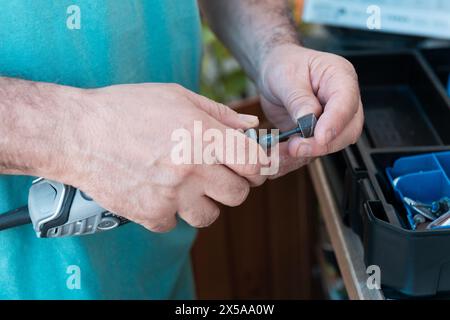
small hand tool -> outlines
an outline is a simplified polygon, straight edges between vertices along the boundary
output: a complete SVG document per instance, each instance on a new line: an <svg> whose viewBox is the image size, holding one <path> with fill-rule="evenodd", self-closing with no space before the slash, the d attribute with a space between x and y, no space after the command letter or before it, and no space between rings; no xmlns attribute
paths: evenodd
<svg viewBox="0 0 450 320"><path fill-rule="evenodd" d="M317 117L313 114L309 114L297 119L297 127L289 131L283 132L278 135L269 134L262 136L257 139L256 129L250 129L245 133L251 138L257 140L260 145L265 149L269 149L274 146L280 142L286 141L292 136L297 134L304 138L311 138L314 134L315 127L317 123Z"/></svg>
<svg viewBox="0 0 450 320"><path fill-rule="evenodd" d="M38 237L43 238L54 238L97 233L118 228L130 221L104 209L91 198L80 190L62 183L41 178L34 181L29 191L28 205L1 215L0 230L24 224L31 222ZM258 139L255 128L248 130L246 134L257 141L266 148L270 148L280 141L284 141L294 134L307 138L312 136L317 120L313 113L298 119L298 128L274 136L269 134Z"/></svg>

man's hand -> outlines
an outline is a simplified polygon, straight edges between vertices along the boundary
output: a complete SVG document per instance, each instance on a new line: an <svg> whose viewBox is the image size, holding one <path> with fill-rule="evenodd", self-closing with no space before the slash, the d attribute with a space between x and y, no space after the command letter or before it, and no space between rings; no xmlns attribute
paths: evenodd
<svg viewBox="0 0 450 320"><path fill-rule="evenodd" d="M351 64L341 57L302 48L299 44L299 36L294 25L290 19L288 0L266 0L262 1L246 0L201 0L200 3L211 27L237 58L248 74L258 85L262 95L263 108L269 119L282 130L291 129L298 117L312 112L320 116L314 138L308 139L292 138L288 143L280 144L280 171L274 178L296 169L314 157L337 151L356 141L363 125L363 114L356 74Z"/></svg>
<svg viewBox="0 0 450 320"><path fill-rule="evenodd" d="M293 137L285 144L280 147L280 172L275 176L277 177L295 169L307 163L309 159L338 151L356 142L360 135L363 126L364 118L356 73L352 65L345 59L336 55L316 51L303 48L295 44L285 44L275 48L262 60L259 84L264 112L270 121L281 130L288 130L295 126L295 120L309 113L314 113L319 118L313 138L305 139L298 137Z"/></svg>
<svg viewBox="0 0 450 320"><path fill-rule="evenodd" d="M172 156L173 147L181 142L172 140L172 133L178 129L184 129L191 133L194 129L194 121L201 121L203 130L213 128L221 131L224 137L226 129L245 129L257 126L258 120L255 116L240 115L223 105L214 102L176 85L164 84L147 84L115 86L91 90L86 90L49 84L0 78L0 111L2 115L0 130L0 173L40 176L74 186L87 193L104 208L138 223L155 232L166 232L177 224L176 215L194 227L204 227L210 225L219 215L218 202L232 207L241 204L247 197L250 185L261 185L266 178L260 176L260 163L254 160L266 161L264 152L255 141L249 139L238 130L232 131L246 143L235 143L234 154L249 155L244 162L232 162L228 157L231 147L225 144L223 152L209 153L215 156L213 164L176 164ZM258 159L249 157L259 150Z"/></svg>
<svg viewBox="0 0 450 320"><path fill-rule="evenodd" d="M214 102L176 85L153 84L116 86L95 90L87 95L84 110L86 114L79 125L79 141L78 150L73 149L74 168L72 173L65 179L91 196L101 205L107 209L141 224L152 231L163 232L172 229L177 224L176 213L184 220L194 227L207 227L219 216L218 202L231 207L239 205L247 198L250 185L261 185L266 178L259 176L260 164L236 164L225 162L225 158L216 158L217 164L210 165L204 164L175 164L170 154L176 142L171 141L171 134L182 127L193 133L194 121L202 121L203 131L212 128L222 130L224 137L226 128L250 128L257 124L257 117L239 115L227 107ZM237 146L235 154L249 154L249 145L257 143L246 138L246 146Z"/></svg>

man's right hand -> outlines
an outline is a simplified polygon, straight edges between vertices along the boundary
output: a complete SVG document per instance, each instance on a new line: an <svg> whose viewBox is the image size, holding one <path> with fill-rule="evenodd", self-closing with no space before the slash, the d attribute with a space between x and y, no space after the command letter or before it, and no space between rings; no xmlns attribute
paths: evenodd
<svg viewBox="0 0 450 320"><path fill-rule="evenodd" d="M179 165L172 163L171 154L174 143L170 138L174 130L182 128L193 131L194 121L201 121L203 129L214 128L221 130L224 136L226 128L245 129L258 125L257 117L240 115L227 107L200 96L177 85L167 84L139 84L114 86L91 90L82 90L81 99L77 96L58 131L63 150L57 159L58 173L53 177L48 177L79 188L88 194L104 208L140 224L154 232L167 232L176 226L176 212L181 218L194 227L207 227L219 216L218 202L231 207L239 205L247 198L250 185L260 185L266 179L260 175L261 164L230 164L219 158L216 164ZM255 141L246 138L245 146L237 145L236 153L249 154L250 146L254 147Z"/></svg>

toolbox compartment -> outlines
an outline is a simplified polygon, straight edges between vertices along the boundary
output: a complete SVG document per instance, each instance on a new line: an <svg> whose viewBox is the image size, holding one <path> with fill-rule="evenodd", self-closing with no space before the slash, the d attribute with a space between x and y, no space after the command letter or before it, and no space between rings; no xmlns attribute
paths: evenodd
<svg viewBox="0 0 450 320"><path fill-rule="evenodd" d="M442 117L443 113L448 113L448 102L442 98L443 92L437 88L437 81L430 76L415 53L405 53L395 54L384 53L364 54L357 54L349 57L358 72L366 120L366 135L372 148L423 146L450 144L450 137L448 117Z"/></svg>
<svg viewBox="0 0 450 320"><path fill-rule="evenodd" d="M425 49L421 50L421 54L426 60L432 70L432 73L438 80L442 85L442 89L446 91L450 97L450 48L435 48L433 49Z"/></svg>
<svg viewBox="0 0 450 320"><path fill-rule="evenodd" d="M343 219L360 237L363 243L366 264L380 266L381 280L385 295L426 297L450 293L450 229L413 230L408 210L399 199L399 191L427 202L450 191L450 101L443 87L443 77L436 74L441 68L433 66L423 52L413 50L400 52L385 52L355 53L346 55L358 72L366 119L364 131L358 143L337 154L324 158L325 169L333 181L331 185L341 210ZM401 177L397 185L398 190L392 189L392 178ZM404 160L397 159L418 156ZM449 189L440 187L445 184Z"/></svg>

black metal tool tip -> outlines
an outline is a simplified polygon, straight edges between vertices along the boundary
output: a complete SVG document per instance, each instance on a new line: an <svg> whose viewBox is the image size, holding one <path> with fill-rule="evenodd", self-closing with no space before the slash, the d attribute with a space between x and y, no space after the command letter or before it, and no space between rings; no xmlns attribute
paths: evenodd
<svg viewBox="0 0 450 320"><path fill-rule="evenodd" d="M314 132L317 122L317 117L312 113L302 117L297 120L299 131L300 129L300 134L305 138L309 138L314 136Z"/></svg>

